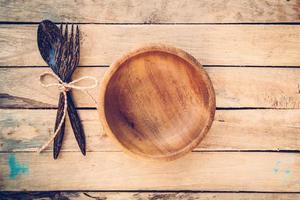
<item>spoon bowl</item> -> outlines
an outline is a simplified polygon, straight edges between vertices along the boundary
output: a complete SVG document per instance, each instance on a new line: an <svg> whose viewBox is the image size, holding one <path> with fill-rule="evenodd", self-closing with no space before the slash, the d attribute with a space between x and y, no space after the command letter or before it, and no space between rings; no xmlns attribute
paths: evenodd
<svg viewBox="0 0 300 200"><path fill-rule="evenodd" d="M37 34L38 47L41 55L44 60L58 76L59 68L57 58L61 43L62 43L62 37L60 31L60 30L55 24L48 20L44 20L39 24Z"/></svg>

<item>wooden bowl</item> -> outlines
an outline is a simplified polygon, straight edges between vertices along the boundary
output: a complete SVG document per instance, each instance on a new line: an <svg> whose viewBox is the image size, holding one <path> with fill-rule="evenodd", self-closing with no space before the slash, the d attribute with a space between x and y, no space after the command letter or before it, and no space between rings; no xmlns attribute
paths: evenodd
<svg viewBox="0 0 300 200"><path fill-rule="evenodd" d="M191 56L182 50L172 47L161 45L154 45L141 48L131 52L120 59L111 66L105 75L101 86L99 106L99 113L105 132L121 145L126 151L145 158L164 160L172 160L181 156L189 152L198 145L208 131L213 121L215 110L215 96L212 84L207 74L199 63Z"/></svg>

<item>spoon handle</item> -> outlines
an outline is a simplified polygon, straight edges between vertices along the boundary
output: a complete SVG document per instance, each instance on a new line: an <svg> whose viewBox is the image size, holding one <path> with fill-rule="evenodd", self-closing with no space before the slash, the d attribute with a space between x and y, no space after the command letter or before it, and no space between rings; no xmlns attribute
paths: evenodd
<svg viewBox="0 0 300 200"><path fill-rule="evenodd" d="M61 127L57 135L54 139L53 150L53 158L56 159L57 159L62 146L62 142L64 137L65 129L65 119L64 122ZM62 94L60 94L58 105L57 113L56 117L55 130L55 132L61 120L63 115L64 97L64 95Z"/></svg>

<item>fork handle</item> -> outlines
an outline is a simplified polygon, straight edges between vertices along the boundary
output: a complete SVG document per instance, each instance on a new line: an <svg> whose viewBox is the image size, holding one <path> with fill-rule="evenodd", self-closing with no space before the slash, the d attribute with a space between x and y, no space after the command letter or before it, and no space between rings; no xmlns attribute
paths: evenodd
<svg viewBox="0 0 300 200"><path fill-rule="evenodd" d="M77 142L80 149L83 155L86 155L86 142L84 130L79 116L73 101L72 95L72 91L68 91L67 93L68 105L68 112L70 120L71 125Z"/></svg>

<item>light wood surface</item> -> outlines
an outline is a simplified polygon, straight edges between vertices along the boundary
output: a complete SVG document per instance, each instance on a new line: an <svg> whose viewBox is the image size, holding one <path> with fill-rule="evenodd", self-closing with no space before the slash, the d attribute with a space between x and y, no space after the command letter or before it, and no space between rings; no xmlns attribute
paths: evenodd
<svg viewBox="0 0 300 200"><path fill-rule="evenodd" d="M56 161L51 159L52 152L40 154L34 153L19 153L15 154L1 153L0 167L1 169L1 179L0 190L62 190L75 190L79 188L83 190L117 190L121 188L124 190L176 190L233 191L259 191L296 192L300 190L299 178L300 174L300 155L296 153L260 153L250 152L246 153L232 152L200 152L191 153L180 159L169 162L164 162L144 161L133 158L121 152L97 152L89 153L86 157L80 156L80 152L70 152L62 154L60 159ZM13 158L19 164L28 169L26 172L20 174L15 180L9 176L10 170L7 162Z"/></svg>
<svg viewBox="0 0 300 200"><path fill-rule="evenodd" d="M233 151L246 150L257 151L270 150L274 151L285 150L293 150L295 151L300 149L299 131L300 123L300 110L296 109L280 110L271 109L265 110L250 109L252 110L217 110L212 127L207 135L201 143L195 150L198 151ZM1 119L0 124L0 152L31 152L46 142L53 130L56 110L40 109L36 110L26 109L1 109L0 112ZM86 130L87 150L93 152L100 151L104 152L121 151L121 149L117 146L107 137L103 136L105 133L102 127L96 110L80 110L79 113L83 123L84 129ZM78 146L73 136L70 124L67 119L65 138L62 151L78 151ZM53 149L49 146L48 150Z"/></svg>
<svg viewBox="0 0 300 200"><path fill-rule="evenodd" d="M174 160L188 153L198 146L209 130L213 121L216 107L215 98L215 93L210 79L200 63L199 63L190 55L180 49L173 47L160 44L148 45L130 52L120 58L113 64L109 68L105 75L100 87L100 95L97 109L106 134L108 135L127 152L143 158L161 160Z"/></svg>
<svg viewBox="0 0 300 200"><path fill-rule="evenodd" d="M80 26L82 38L80 65L109 65L126 52L143 45L147 43L165 43L183 49L195 57L203 65L220 65L283 66L298 66L300 63L300 58L298 54L300 50L300 26L290 25L182 25L101 25L89 24ZM0 57L0 66L37 66L41 65L45 66L44 62L39 54L36 42L37 25L0 25L0 37L3 38L0 42L2 49Z"/></svg>
<svg viewBox="0 0 300 200"><path fill-rule="evenodd" d="M4 197L2 191L38 190L43 192L35 193L37 199L45 198L94 199L167 199L237 199L241 200L256 199L262 200L299 199L300 185L299 157L300 143L299 129L300 125L299 86L300 40L299 13L300 5L298 0L283 1L275 0L206 0L200 1L194 0L172 1L168 0L146 1L142 0L64 1L15 1L0 0L0 154L0 199L15 199L12 195ZM81 156L77 148L75 139L67 122L66 138L61 159L53 162L50 150L40 156L32 151L47 140L53 131L58 91L54 88L47 90L39 86L37 79L41 73L48 70L38 52L36 41L37 22L47 18L57 22L71 22L80 23L81 35L81 66L73 78L85 75L95 75L100 81L108 66L127 51L147 43L160 42L175 46L188 52L204 65L215 87L218 108L213 126L207 136L194 152L179 160L162 165L137 160L127 156L106 137L100 137L103 132L94 104L86 94L75 91L75 100L80 112L87 135L88 154L86 158ZM94 98L98 98L98 89L90 91ZM102 192L91 193L83 190L102 190ZM19 193L24 200L28 193ZM71 190L64 193L55 190Z"/></svg>
<svg viewBox="0 0 300 200"><path fill-rule="evenodd" d="M217 107L228 108L294 108L300 108L299 82L300 70L296 68L281 68L229 67L207 67L205 68L212 81L216 95L216 101ZM57 107L58 91L55 87L46 89L41 86L38 79L39 75L46 71L51 71L47 68L39 68L0 68L1 77L0 78L0 95L1 93L0 107L5 108L53 108ZM101 80L107 68L105 67L83 67L76 69L73 79L83 76L94 76ZM89 96L82 92L74 90L75 102L78 107L94 107L96 106ZM94 99L98 99L100 89L96 88L88 91ZM50 82L55 80L49 79Z"/></svg>
<svg viewBox="0 0 300 200"><path fill-rule="evenodd" d="M60 0L48 1L39 0L33 1L27 1L9 0L11 1L0 0L0 19L3 21L22 22L26 21L33 22L39 22L47 17L57 22L64 21L87 23L235 23L248 22L252 23L259 22L297 22L300 20L299 13L299 2L296 0L285 1L271 0L217 0L213 1L209 0L184 0L180 1L164 0L156 0L150 3L145 0L116 0L84 1L64 0L63 4Z"/></svg>
<svg viewBox="0 0 300 200"><path fill-rule="evenodd" d="M138 200L186 200L184 199L193 200L256 200L299 200L300 196L299 194L293 194L279 193L275 194L269 193L246 193L248 192L240 193L208 192L87 192L70 192L50 191L48 192L6 192L2 194L0 192L0 197L7 198L7 200L14 200L17 198L26 198L36 200L41 200L39 199L48 200L58 199L81 200L89 200L93 199L102 200L123 200L127 199Z"/></svg>

